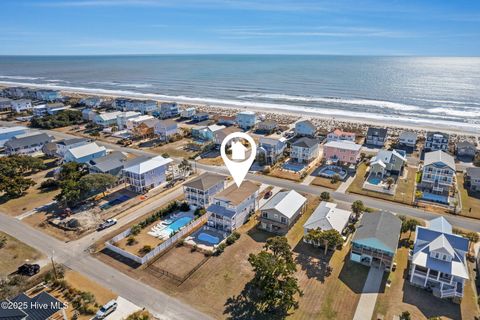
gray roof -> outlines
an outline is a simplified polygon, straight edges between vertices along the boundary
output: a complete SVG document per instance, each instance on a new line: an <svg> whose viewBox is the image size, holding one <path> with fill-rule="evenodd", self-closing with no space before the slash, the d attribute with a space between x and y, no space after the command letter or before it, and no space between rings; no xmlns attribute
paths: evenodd
<svg viewBox="0 0 480 320"><path fill-rule="evenodd" d="M386 137L387 135L388 130L385 128L381 128L369 127L367 132L367 136L374 135L381 137Z"/></svg>
<svg viewBox="0 0 480 320"><path fill-rule="evenodd" d="M267 203L265 203L261 210L268 210L273 209L288 218L292 218L297 211L306 203L307 199L294 190L286 191L279 192L272 197Z"/></svg>
<svg viewBox="0 0 480 320"><path fill-rule="evenodd" d="M455 163L454 158L450 155L440 150L436 150L438 151L434 151L425 153L424 165L426 166L434 163L441 162L445 164L452 169L455 170Z"/></svg>
<svg viewBox="0 0 480 320"><path fill-rule="evenodd" d="M470 167L466 169L466 173L470 178L479 179L480 179L480 167Z"/></svg>
<svg viewBox="0 0 480 320"><path fill-rule="evenodd" d="M124 164L127 157L121 152L117 151L115 151L105 156L90 160L90 165L98 170L98 171L103 172L109 172L115 169L122 168Z"/></svg>
<svg viewBox="0 0 480 320"><path fill-rule="evenodd" d="M293 146L305 148L311 148L318 144L318 142L317 140L306 137L302 137L304 138L301 138L292 144Z"/></svg>
<svg viewBox="0 0 480 320"><path fill-rule="evenodd" d="M364 213L357 228L352 241L353 242L369 247L375 248L393 253L397 250L398 243L402 222L401 220L390 212L386 211L381 211L377 212L371 213L368 212Z"/></svg>
<svg viewBox="0 0 480 320"><path fill-rule="evenodd" d="M40 134L30 135L18 138L14 137L7 141L5 144L6 147L13 149L19 148L26 147L37 144L44 144L53 140L53 138L45 133L38 133Z"/></svg>
<svg viewBox="0 0 480 320"><path fill-rule="evenodd" d="M302 120L304 121L300 121L296 123L296 125L299 124L304 124L311 128L312 130L316 130L316 128L314 124L309 120Z"/></svg>
<svg viewBox="0 0 480 320"><path fill-rule="evenodd" d="M476 146L472 142L466 141L460 141L462 142L458 142L456 145L457 148L470 148L474 150L476 150Z"/></svg>
<svg viewBox="0 0 480 320"><path fill-rule="evenodd" d="M399 136L400 139L415 140L417 139L417 135L419 135L414 131L402 131Z"/></svg>
<svg viewBox="0 0 480 320"><path fill-rule="evenodd" d="M226 176L210 173L203 173L203 174L196 178L190 181L185 183L184 186L192 188L199 190L205 191L212 187L213 186L221 182L225 181L226 177Z"/></svg>
<svg viewBox="0 0 480 320"><path fill-rule="evenodd" d="M216 204L213 204L208 207L207 211L213 213L217 215L224 216L230 218L234 217L236 213L236 211Z"/></svg>

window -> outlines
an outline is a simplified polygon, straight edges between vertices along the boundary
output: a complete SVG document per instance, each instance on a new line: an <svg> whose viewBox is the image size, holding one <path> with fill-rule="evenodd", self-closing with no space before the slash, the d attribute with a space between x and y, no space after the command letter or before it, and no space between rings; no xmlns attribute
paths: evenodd
<svg viewBox="0 0 480 320"><path fill-rule="evenodd" d="M286 224L287 223L287 219L285 217L281 217L281 222Z"/></svg>
<svg viewBox="0 0 480 320"><path fill-rule="evenodd" d="M262 217L267 218L268 218L268 216L267 212L263 212L262 215Z"/></svg>

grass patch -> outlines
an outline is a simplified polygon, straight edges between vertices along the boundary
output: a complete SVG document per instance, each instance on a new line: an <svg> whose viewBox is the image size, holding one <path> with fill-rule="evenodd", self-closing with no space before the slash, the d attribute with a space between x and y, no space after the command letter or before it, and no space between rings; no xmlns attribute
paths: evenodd
<svg viewBox="0 0 480 320"><path fill-rule="evenodd" d="M335 190L337 190L340 185L341 185L342 181L338 181L334 183L332 183L332 180L327 178L321 177L315 177L311 183L311 185L319 186L329 188Z"/></svg>
<svg viewBox="0 0 480 320"><path fill-rule="evenodd" d="M457 173L457 183L458 191L461 197L462 209L459 215L467 216L473 218L480 219L480 193L473 194L479 197L479 198L474 197L470 195L468 190L464 188L464 178L463 173Z"/></svg>
<svg viewBox="0 0 480 320"><path fill-rule="evenodd" d="M6 237L6 242L3 248L0 248L0 278L16 271L19 266L27 262L27 261L31 263L41 258L42 256L39 252L27 245L14 238L7 234L0 232L0 238Z"/></svg>
<svg viewBox="0 0 480 320"><path fill-rule="evenodd" d="M394 196L377 192L365 190L363 188L363 184L365 180L366 176L367 165L363 162L357 169L357 173L354 180L348 189L348 192L354 193L376 198L412 205L413 203L413 196L415 185L416 170L410 167L406 167L403 169L408 171L406 179L402 179L401 176L397 181L397 188Z"/></svg>

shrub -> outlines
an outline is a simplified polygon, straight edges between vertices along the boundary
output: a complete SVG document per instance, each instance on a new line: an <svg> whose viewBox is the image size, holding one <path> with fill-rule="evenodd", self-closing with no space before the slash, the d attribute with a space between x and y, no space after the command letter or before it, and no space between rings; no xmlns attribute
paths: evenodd
<svg viewBox="0 0 480 320"><path fill-rule="evenodd" d="M1 236L3 237L0 237L0 249L2 249L7 243L7 238L5 236Z"/></svg>
<svg viewBox="0 0 480 320"><path fill-rule="evenodd" d="M129 236L127 239L126 244L130 246L131 246L137 243L137 242L134 236Z"/></svg>
<svg viewBox="0 0 480 320"><path fill-rule="evenodd" d="M226 244L224 243L222 243L218 245L216 249L216 254L218 255L222 253L222 251L223 253L226 247Z"/></svg>
<svg viewBox="0 0 480 320"><path fill-rule="evenodd" d="M206 212L207 211L203 208L197 208L194 213L195 216L198 217L203 216Z"/></svg>
<svg viewBox="0 0 480 320"><path fill-rule="evenodd" d="M194 252L198 250L198 247L199 246L195 245L191 248L191 252Z"/></svg>
<svg viewBox="0 0 480 320"><path fill-rule="evenodd" d="M179 208L180 211L186 212L190 210L190 206L187 202L183 201L185 202L182 202Z"/></svg>
<svg viewBox="0 0 480 320"><path fill-rule="evenodd" d="M148 245L143 246L139 251L142 254L146 254L152 251L153 250L152 246Z"/></svg>
<svg viewBox="0 0 480 320"><path fill-rule="evenodd" d="M44 181L43 181L40 186L41 189L51 189L51 190L59 188L59 186L60 186L58 181L54 179L48 179Z"/></svg>
<svg viewBox="0 0 480 320"><path fill-rule="evenodd" d="M132 226L131 230L131 234L134 235L138 235L141 231L142 227L138 224L133 226Z"/></svg>

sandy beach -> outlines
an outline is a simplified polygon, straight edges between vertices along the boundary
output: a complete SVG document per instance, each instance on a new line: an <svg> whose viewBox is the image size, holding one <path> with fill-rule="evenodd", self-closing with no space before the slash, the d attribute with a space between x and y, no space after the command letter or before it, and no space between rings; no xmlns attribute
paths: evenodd
<svg viewBox="0 0 480 320"><path fill-rule="evenodd" d="M391 128L394 136L404 129L414 130L421 133L427 131L440 131L454 135L471 137L474 141L480 135L480 126L476 119L472 119L472 123L445 121L440 120L434 123L429 120L416 118L406 119L391 115L381 115L375 114L370 117L360 116L356 114L349 115L349 111L345 110L345 114L328 114L328 109L312 108L298 108L294 109L288 106L276 105L272 104L267 107L262 107L249 102L235 101L231 103L206 103L200 99L185 97L170 97L159 94L89 88L75 88L58 85L49 85L0 81L0 86L4 87L13 86L19 86L60 90L63 95L81 98L91 96L97 96L107 99L122 98L143 99L151 99L160 102L176 102L183 106L195 107L200 111L204 111L214 115L234 115L241 110L249 110L265 115L266 119L274 120L281 124L292 123L301 119L309 119L322 131L327 132L338 127L358 132L365 131L370 125Z"/></svg>

